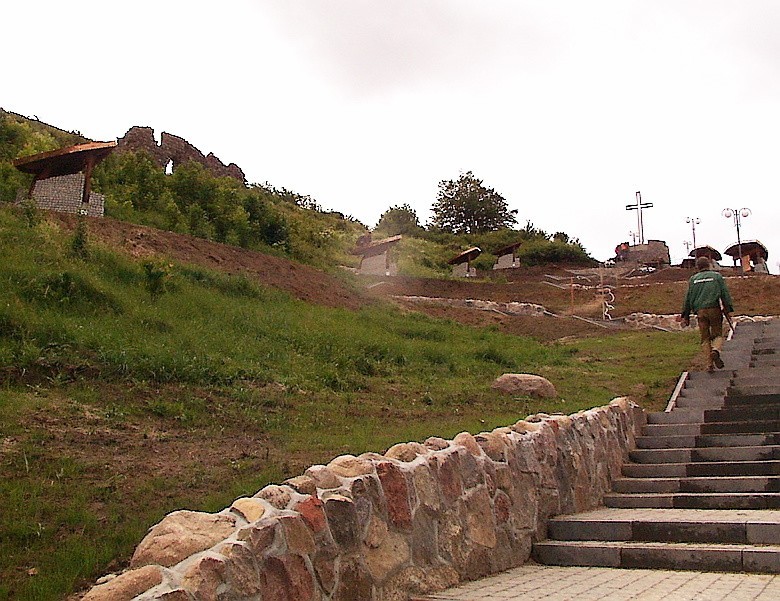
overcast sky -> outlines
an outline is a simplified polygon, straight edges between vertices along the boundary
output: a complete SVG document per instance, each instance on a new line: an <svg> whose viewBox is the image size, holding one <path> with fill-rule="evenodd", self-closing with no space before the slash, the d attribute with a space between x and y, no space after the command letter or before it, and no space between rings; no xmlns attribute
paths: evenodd
<svg viewBox="0 0 780 601"><path fill-rule="evenodd" d="M693 233L685 218L699 217L695 242L723 249L736 241L735 223L722 215L723 208L751 208L752 214L742 220L742 239L758 239L768 246L770 271L777 274L780 257L780 205L776 181L780 156L780 3L769 0L609 0L226 0L222 2L141 0L127 3L83 0L33 2L4 3L0 50L4 58L0 107L100 140L114 140L136 124L182 136L204 152L241 166L250 182L266 182L315 197L323 207L352 215L370 227L389 206L408 202L426 222L440 182L469 170L505 197L523 225L528 221L550 233L562 231L579 238L594 257L603 261L637 229L636 211L627 211L637 192L654 207L644 212L645 238L666 240L676 262L684 256Z"/></svg>

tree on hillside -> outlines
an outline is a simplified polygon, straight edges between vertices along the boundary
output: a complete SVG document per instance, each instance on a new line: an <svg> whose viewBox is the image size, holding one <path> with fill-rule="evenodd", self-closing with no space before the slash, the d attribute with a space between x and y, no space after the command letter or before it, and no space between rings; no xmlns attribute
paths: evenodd
<svg viewBox="0 0 780 601"><path fill-rule="evenodd" d="M399 235L414 236L422 232L423 228L420 226L419 219L416 213L409 204L405 203L401 205L392 206L386 211L381 216L375 230L385 236L392 236Z"/></svg>
<svg viewBox="0 0 780 601"><path fill-rule="evenodd" d="M431 226L453 233L480 233L513 226L516 221L517 210L510 210L504 197L491 188L484 187L482 180L476 178L471 171L467 171L454 180L443 180L439 182L437 198L432 207Z"/></svg>

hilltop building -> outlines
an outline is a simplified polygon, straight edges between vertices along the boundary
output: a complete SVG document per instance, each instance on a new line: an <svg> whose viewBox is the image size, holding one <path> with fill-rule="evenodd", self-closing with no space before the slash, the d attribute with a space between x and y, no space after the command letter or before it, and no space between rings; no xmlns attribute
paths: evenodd
<svg viewBox="0 0 780 601"><path fill-rule="evenodd" d="M493 270L514 268L518 266L519 262L517 258L517 250L522 243L522 241L518 241L502 248L496 251L497 261L493 266Z"/></svg>
<svg viewBox="0 0 780 601"><path fill-rule="evenodd" d="M362 257L357 273L363 275L372 275L395 276L398 272L397 262L393 251L396 246L402 239L401 235L394 236L373 242L370 233L360 237L356 247L351 253Z"/></svg>
<svg viewBox="0 0 780 601"><path fill-rule="evenodd" d="M643 244L630 245L628 242L620 243L615 249L616 256L615 261L655 267L669 266L671 262L669 249L667 245L664 241L656 240L650 240Z"/></svg>
<svg viewBox="0 0 780 601"><path fill-rule="evenodd" d="M731 246L723 252L733 258L735 268L739 262L744 272L768 273L766 262L768 258L768 250L759 240L748 240Z"/></svg>
<svg viewBox="0 0 780 601"><path fill-rule="evenodd" d="M104 213L104 196L91 192L91 177L95 166L112 152L116 146L116 142L91 142L67 147L14 160L13 165L22 172L35 175L27 194L22 193L17 200L32 199L38 208L76 214L86 211L86 215L103 217Z"/></svg>
<svg viewBox="0 0 780 601"><path fill-rule="evenodd" d="M476 269L471 266L471 262L477 258L482 252L479 247L472 247L460 253L448 261L448 264L452 266L452 275L455 277L477 277Z"/></svg>

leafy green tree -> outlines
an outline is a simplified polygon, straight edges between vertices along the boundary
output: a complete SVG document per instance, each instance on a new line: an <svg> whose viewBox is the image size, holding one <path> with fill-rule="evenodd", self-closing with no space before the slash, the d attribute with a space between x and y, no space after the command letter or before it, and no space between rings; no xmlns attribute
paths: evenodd
<svg viewBox="0 0 780 601"><path fill-rule="evenodd" d="M504 197L493 189L484 186L483 181L475 177L471 171L467 171L454 180L443 180L439 182L437 198L432 207L431 226L453 233L478 233L511 227L516 221L517 210L510 210Z"/></svg>
<svg viewBox="0 0 780 601"><path fill-rule="evenodd" d="M392 206L382 214L375 229L379 233L386 236L404 235L409 236L414 236L418 235L423 231L416 213L409 204L405 204Z"/></svg>
<svg viewBox="0 0 780 601"><path fill-rule="evenodd" d="M93 178L96 190L100 191L113 201L120 204L130 201L134 209L138 211L146 211L156 209L162 209L165 205L166 176L162 169L155 163L150 155L146 151L134 152L114 153L101 162L95 171Z"/></svg>

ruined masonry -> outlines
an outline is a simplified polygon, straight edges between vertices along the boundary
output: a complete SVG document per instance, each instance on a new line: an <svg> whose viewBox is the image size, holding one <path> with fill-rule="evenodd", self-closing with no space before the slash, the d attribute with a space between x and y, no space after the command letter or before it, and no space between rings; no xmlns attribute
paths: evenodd
<svg viewBox="0 0 780 601"><path fill-rule="evenodd" d="M215 177L231 177L245 183L246 179L243 170L234 163L226 165L212 153L205 155L186 140L178 136L165 132L161 132L161 141L159 146L154 137L154 130L150 127L132 126L124 136L118 139L116 152L135 151L146 151L161 169L165 169L170 161L174 170L179 166L191 160L202 165Z"/></svg>
<svg viewBox="0 0 780 601"><path fill-rule="evenodd" d="M463 432L450 441L439 438L395 445L384 454L342 455L326 465L311 466L304 474L277 485L268 485L252 497L237 499L231 506L216 514L183 511L173 512L152 528L133 554L130 569L121 575L105 577L84 597L84 601L110 600L163 601L223 600L284 601L401 601L524 564L530 557L532 544L545 538L550 517L594 509L611 489L645 419L642 409L623 397L605 406L568 416L539 414L505 427L475 435Z"/></svg>

